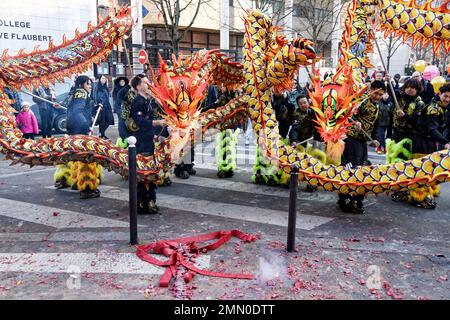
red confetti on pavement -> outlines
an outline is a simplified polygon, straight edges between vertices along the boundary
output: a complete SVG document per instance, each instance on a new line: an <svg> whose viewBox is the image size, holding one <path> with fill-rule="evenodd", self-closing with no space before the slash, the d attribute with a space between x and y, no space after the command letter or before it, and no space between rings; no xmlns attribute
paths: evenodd
<svg viewBox="0 0 450 320"><path fill-rule="evenodd" d="M442 276L438 276L440 277L436 280L439 282L447 281L448 280L448 276L446 275Z"/></svg>
<svg viewBox="0 0 450 320"><path fill-rule="evenodd" d="M54 213L53 211L53 216L55 216L55 217L60 215L60 212L55 211Z"/></svg>

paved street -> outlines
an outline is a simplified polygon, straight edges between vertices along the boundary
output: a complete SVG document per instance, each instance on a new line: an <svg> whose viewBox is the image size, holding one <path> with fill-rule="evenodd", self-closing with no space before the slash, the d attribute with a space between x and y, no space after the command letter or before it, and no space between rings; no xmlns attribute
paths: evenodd
<svg viewBox="0 0 450 320"><path fill-rule="evenodd" d="M385 195L366 199L366 215L353 215L341 213L336 205L337 195L321 191L313 193L299 192L298 199L296 253L288 254L285 250L289 193L287 189L251 184L251 169L255 146L244 147L241 135L238 148L239 169L233 178L224 180L217 179L210 147L207 143L196 148L197 175L187 180L173 178L172 186L158 188L158 204L161 208L161 215L138 216L140 243L201 234L219 230L239 229L243 232L260 235L260 240L246 244L234 238L218 249L201 255L196 262L197 266L215 271L239 273L248 272L256 276L256 280L239 280L197 276L186 286L176 280L175 287L159 288L158 282L165 269L148 264L136 257L134 248L129 245L127 182L117 175L108 172L101 187L102 197L96 199L80 200L77 191L53 189L53 168L9 166L9 162L0 160L0 299L293 299L450 299L449 269L450 265L450 185L443 185L436 210L421 210L406 204L394 203ZM382 161L381 157L371 153L372 162ZM108 136L115 139L112 127Z"/></svg>

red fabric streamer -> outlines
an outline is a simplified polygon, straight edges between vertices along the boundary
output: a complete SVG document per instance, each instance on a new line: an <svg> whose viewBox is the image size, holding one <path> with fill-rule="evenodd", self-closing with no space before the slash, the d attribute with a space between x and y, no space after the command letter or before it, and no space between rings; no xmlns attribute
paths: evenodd
<svg viewBox="0 0 450 320"><path fill-rule="evenodd" d="M140 245L136 246L137 249L136 254L140 259L155 265L167 268L160 280L159 287L168 287L171 280L176 276L177 270L180 265L184 267L186 271L183 276L185 283L189 283L197 273L202 275L226 278L245 279L252 279L255 277L250 274L237 274L216 272L198 268L191 262L201 253L205 253L210 250L215 250L227 242L234 236L246 242L253 242L258 238L254 235L246 234L237 230L232 230L228 231L219 231L207 234L165 241L163 240L145 245ZM165 261L162 261L149 255L151 254L161 254L169 258ZM197 242L203 242L208 241L217 239L216 242L203 246L197 246Z"/></svg>

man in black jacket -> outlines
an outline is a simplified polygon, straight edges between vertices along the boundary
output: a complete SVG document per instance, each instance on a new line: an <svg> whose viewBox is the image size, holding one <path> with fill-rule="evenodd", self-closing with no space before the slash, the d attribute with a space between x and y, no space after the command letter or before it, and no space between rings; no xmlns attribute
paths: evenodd
<svg viewBox="0 0 450 320"><path fill-rule="evenodd" d="M384 82L376 80L371 83L367 98L362 102L353 118L354 122L347 132L347 137L344 141L345 147L342 157L341 164L353 167L363 165L367 165L368 161L368 149L367 144L378 116L379 110L378 104L386 90ZM340 193L338 203L342 212L364 214L363 202L364 195L349 195ZM379 145L378 141L374 140L372 142L377 148Z"/></svg>
<svg viewBox="0 0 450 320"><path fill-rule="evenodd" d="M422 99L422 100L426 105L429 104L434 97L435 95L433 87L429 81L425 80L421 74L421 73L417 72L417 71L412 74L412 79L416 79L420 81L422 85L423 89L419 94Z"/></svg>
<svg viewBox="0 0 450 320"><path fill-rule="evenodd" d="M413 144L413 153L422 154L427 154L432 153L443 147L448 150L450 146L450 141L449 137L445 135L449 119L449 114L448 107L450 103L450 82L440 88L439 93L426 108L426 111L419 113L415 115L414 137Z"/></svg>
<svg viewBox="0 0 450 320"><path fill-rule="evenodd" d="M41 128L43 138L49 138L52 136L53 120L53 105L40 99L33 97L33 101L37 104L39 108L39 112L41 119ZM33 95L52 101L56 101L56 96L54 90L50 86L45 87L41 86L37 89L33 90Z"/></svg>
<svg viewBox="0 0 450 320"><path fill-rule="evenodd" d="M450 84L448 83L441 87L439 93L428 106L414 113L411 118L413 130L413 142L412 144L413 158L419 158L423 156L434 152L440 149L450 149L450 140L444 135L447 128L449 115L448 108L450 101ZM438 186L425 186L410 191L409 202L416 207L428 209L434 209L437 205L434 197L439 194L439 190Z"/></svg>
<svg viewBox="0 0 450 320"><path fill-rule="evenodd" d="M279 134L284 138L286 138L289 131L289 127L290 127L293 121L295 109L295 106L291 103L289 101L286 94L274 93L273 98L273 107L275 111L276 117L279 123Z"/></svg>
<svg viewBox="0 0 450 320"><path fill-rule="evenodd" d="M137 94L131 105L130 114L130 118L134 123L133 127L135 128L134 134L137 139L136 150L137 154L143 154L147 156L154 154L154 125L164 126L164 120L154 120L153 109L151 104L152 100L150 96L149 81L146 77L137 76L132 79L131 84ZM138 213L141 214L151 213L152 214L156 213L160 210L156 205L156 184L152 182L149 184L140 182L137 187L138 205Z"/></svg>

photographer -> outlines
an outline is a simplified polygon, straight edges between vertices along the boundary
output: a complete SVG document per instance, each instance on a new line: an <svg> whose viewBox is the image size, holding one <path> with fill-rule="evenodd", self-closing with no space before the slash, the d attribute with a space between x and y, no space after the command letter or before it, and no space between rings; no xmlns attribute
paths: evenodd
<svg viewBox="0 0 450 320"><path fill-rule="evenodd" d="M33 97L33 101L37 104L39 108L39 112L41 119L41 130L43 138L48 138L52 136L53 120L53 105L40 99ZM34 95L52 101L56 101L56 96L54 90L48 86L46 87L41 86L33 91Z"/></svg>
<svg viewBox="0 0 450 320"><path fill-rule="evenodd" d="M296 144L300 142L304 141L312 137L313 133L313 127L315 116L314 111L310 109L308 99L304 96L301 95L296 98L297 108L294 114L294 118L293 123L291 129L289 133L289 139L291 144ZM305 142L301 145L306 147L307 143Z"/></svg>

